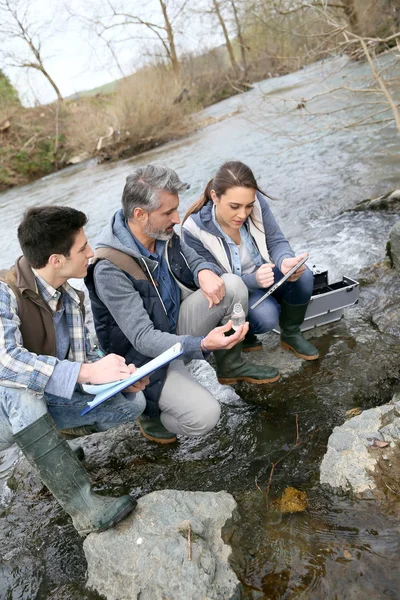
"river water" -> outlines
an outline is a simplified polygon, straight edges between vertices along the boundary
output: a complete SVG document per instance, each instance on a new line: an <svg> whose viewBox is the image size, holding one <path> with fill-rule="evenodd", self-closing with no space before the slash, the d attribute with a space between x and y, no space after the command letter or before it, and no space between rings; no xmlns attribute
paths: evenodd
<svg viewBox="0 0 400 600"><path fill-rule="evenodd" d="M186 138L126 161L100 164L89 161L21 187L0 194L0 268L10 267L19 251L15 232L24 210L30 206L60 204L82 209L90 217L86 232L91 241L113 211L118 210L125 178L135 166L155 162L173 167L192 186L181 198L181 214L196 199L219 164L228 159L240 159L252 167L261 188L276 199L270 203L278 222L296 250L309 249L312 264L328 269L331 281L346 275L354 278L361 267L384 258L386 239L396 217L386 213L344 212L358 202L395 189L399 184L399 160L400 138L394 124L354 128L353 123L362 120L372 108L359 103L360 94L350 96L351 109L343 110L344 102L349 100L349 93L339 87L367 86L368 66L337 59L315 64L290 75L260 82L248 93L236 96L204 110L199 119L214 117L216 122ZM229 430L233 421L227 421L223 439L183 443L179 449L159 451L157 458L171 465L168 475L160 471L155 487L150 480L142 485L142 492L159 486L207 490L226 489L234 494L242 514L247 516L236 538L236 546L244 552L236 557L246 599L308 598L314 600L400 598L398 563L400 556L398 520L382 515L376 505L333 497L318 489L318 469L329 433L351 403L326 416L326 406L311 395L305 400L295 393L283 410L261 390L242 392L264 400L269 409L257 407L238 408L234 422L238 428ZM321 425L312 441L291 455L274 477L277 487L291 484L307 491L311 500L309 510L299 515L284 516L273 511L266 514L264 496L254 487L255 476L265 488L269 465L277 450L284 452L294 439L294 415L300 412L303 435ZM0 600L15 598L29 600L53 597L49 591L61 582L43 583L27 592L18 575L0 569ZM70 569L75 599L86 598L81 570ZM322 96L312 104L304 101L331 88L338 89L333 95ZM305 390L301 374L295 384ZM308 375L315 372L315 365L308 365ZM393 60L391 56L382 59L387 65ZM335 334L340 337L340 325Z"/></svg>

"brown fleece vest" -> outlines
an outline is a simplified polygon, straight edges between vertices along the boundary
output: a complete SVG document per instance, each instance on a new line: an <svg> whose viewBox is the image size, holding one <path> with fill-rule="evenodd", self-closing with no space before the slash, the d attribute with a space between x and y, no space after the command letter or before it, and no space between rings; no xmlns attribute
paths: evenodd
<svg viewBox="0 0 400 600"><path fill-rule="evenodd" d="M17 260L14 266L9 270L0 270L0 280L8 285L12 290L16 296L18 308L18 315L21 322L19 328L21 332L23 341L23 347L29 351L39 355L43 355L56 356L56 338L52 311L41 296L38 291L34 274L25 257L21 256ZM84 309L83 305L84 293L78 290L74 290L78 293L80 300L80 307L84 316Z"/></svg>

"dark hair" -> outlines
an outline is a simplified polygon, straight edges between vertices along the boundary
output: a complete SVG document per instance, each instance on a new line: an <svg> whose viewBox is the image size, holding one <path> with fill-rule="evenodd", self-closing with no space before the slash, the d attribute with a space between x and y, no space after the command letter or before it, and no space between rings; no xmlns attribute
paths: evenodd
<svg viewBox="0 0 400 600"><path fill-rule="evenodd" d="M68 258L78 232L87 222L87 216L81 211L68 207L46 206L31 208L25 211L23 218L18 228L18 239L24 255L32 268L42 268L46 266L49 258L52 254L61 254Z"/></svg>
<svg viewBox="0 0 400 600"><path fill-rule="evenodd" d="M182 224L183 225L185 221L191 214L199 212L204 205L211 199L211 190L214 190L218 197L224 194L230 189L234 187L241 187L254 189L267 196L259 187L255 177L251 169L246 165L239 161L228 161L221 165L213 179L209 181L200 199L190 206L184 218Z"/></svg>

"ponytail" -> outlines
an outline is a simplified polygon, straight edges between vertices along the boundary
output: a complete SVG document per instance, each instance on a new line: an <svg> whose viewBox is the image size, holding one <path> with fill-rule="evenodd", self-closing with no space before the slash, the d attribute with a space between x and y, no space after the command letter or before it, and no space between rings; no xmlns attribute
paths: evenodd
<svg viewBox="0 0 400 600"><path fill-rule="evenodd" d="M199 200L198 200L191 205L185 215L182 222L182 227L190 215L199 212L208 201L212 200L211 195L211 190L213 189L214 179L211 179L208 183L204 191Z"/></svg>

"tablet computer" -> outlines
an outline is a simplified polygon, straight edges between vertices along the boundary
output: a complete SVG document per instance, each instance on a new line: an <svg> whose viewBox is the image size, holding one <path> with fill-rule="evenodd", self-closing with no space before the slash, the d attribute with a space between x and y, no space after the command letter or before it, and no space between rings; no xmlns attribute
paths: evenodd
<svg viewBox="0 0 400 600"><path fill-rule="evenodd" d="M286 282L289 277L294 273L309 259L308 255L302 259L293 267L276 283L258 300L249 308L254 309L262 302L279 288L282 284Z"/></svg>

